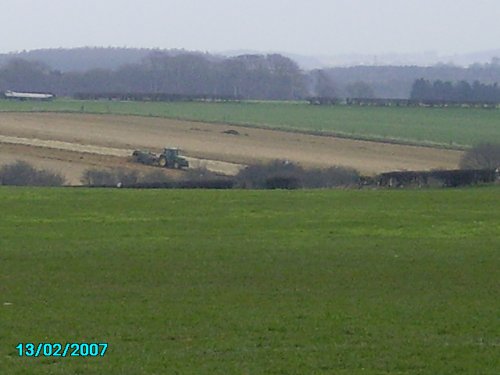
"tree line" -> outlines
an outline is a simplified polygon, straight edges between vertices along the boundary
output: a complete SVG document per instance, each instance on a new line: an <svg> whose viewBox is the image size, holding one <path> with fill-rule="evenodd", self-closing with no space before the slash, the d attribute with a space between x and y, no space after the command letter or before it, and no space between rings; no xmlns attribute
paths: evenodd
<svg viewBox="0 0 500 375"><path fill-rule="evenodd" d="M125 65L117 69L93 69L82 72L75 71L63 72L51 69L43 63L18 59L11 60L0 69L0 90L51 92L60 96L71 96L77 93L102 93L111 92L165 94L223 97L232 97L245 99L288 100L300 99L308 94L307 83L307 76L294 61L278 54L264 55L244 55L232 58L220 58L206 54L188 53L174 55L159 53L152 53L140 63Z"/></svg>
<svg viewBox="0 0 500 375"><path fill-rule="evenodd" d="M488 64L476 64L466 68L443 64L430 67L406 66L362 66L319 69L304 72L293 59L277 54L260 55L252 54L231 57L181 50L169 50L84 48L74 49L41 50L16 54L0 55L0 90L51 92L60 96L72 96L77 93L86 94L102 93L155 94L251 99L268 99L291 100L310 97L333 98L378 98L407 99L411 98L415 81L421 78L430 82L443 81L435 88L439 93L446 89L446 82L467 82L471 90L466 85L455 91L454 97L491 97L491 87L481 87L477 85L490 86L500 81L500 62L495 60Z"/></svg>
<svg viewBox="0 0 500 375"><path fill-rule="evenodd" d="M411 99L414 100L440 101L462 103L500 103L500 88L497 83L491 84L484 84L477 81L470 85L467 81L454 82L437 80L433 82L422 78L414 82L411 93Z"/></svg>
<svg viewBox="0 0 500 375"><path fill-rule="evenodd" d="M465 81L471 84L476 81L486 84L493 84L500 81L500 62L494 58L491 63L481 64L474 64L468 67L464 67L445 64L424 67L420 66L361 66L328 68L323 71L335 84L335 89L338 97L409 99L411 95L412 87L416 80L422 78L432 81L440 80L454 82Z"/></svg>

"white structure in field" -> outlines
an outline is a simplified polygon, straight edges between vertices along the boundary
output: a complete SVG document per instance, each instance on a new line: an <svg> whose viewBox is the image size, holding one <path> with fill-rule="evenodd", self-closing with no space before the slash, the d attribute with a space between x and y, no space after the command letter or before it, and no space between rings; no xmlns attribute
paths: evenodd
<svg viewBox="0 0 500 375"><path fill-rule="evenodd" d="M49 93L34 93L22 92L6 91L4 94L5 98L9 99L26 100L50 100L54 98L54 95Z"/></svg>

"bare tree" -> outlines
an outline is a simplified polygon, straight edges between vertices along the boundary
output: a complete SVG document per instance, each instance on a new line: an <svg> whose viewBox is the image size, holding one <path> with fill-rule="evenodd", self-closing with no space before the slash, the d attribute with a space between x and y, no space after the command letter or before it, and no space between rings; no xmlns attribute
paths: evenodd
<svg viewBox="0 0 500 375"><path fill-rule="evenodd" d="M500 144L488 143L481 143L466 152L462 158L460 162L460 167L463 169L495 169L500 167Z"/></svg>

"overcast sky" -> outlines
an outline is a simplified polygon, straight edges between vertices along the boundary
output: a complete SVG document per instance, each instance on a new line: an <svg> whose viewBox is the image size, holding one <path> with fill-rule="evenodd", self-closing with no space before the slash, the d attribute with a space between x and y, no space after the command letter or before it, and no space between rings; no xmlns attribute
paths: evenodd
<svg viewBox="0 0 500 375"><path fill-rule="evenodd" d="M451 54L500 48L500 0L248 0L0 0L0 23L2 30L0 41L0 52L60 47L101 46L180 48L205 51L249 50L290 52L311 55L331 55L355 53L381 54L392 52L408 53L434 51L440 54Z"/></svg>

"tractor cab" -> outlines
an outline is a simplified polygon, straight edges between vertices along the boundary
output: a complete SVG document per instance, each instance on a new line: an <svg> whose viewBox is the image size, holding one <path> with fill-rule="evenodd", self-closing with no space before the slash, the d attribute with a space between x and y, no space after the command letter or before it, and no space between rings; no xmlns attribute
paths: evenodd
<svg viewBox="0 0 500 375"><path fill-rule="evenodd" d="M165 148L163 153L167 158L168 159L172 160L178 157L179 155L180 150L177 148L167 148L169 147Z"/></svg>
<svg viewBox="0 0 500 375"><path fill-rule="evenodd" d="M166 147L160 156L159 161L159 165L162 167L178 169L185 168L189 168L189 163L184 157L180 156L180 150L177 148Z"/></svg>

